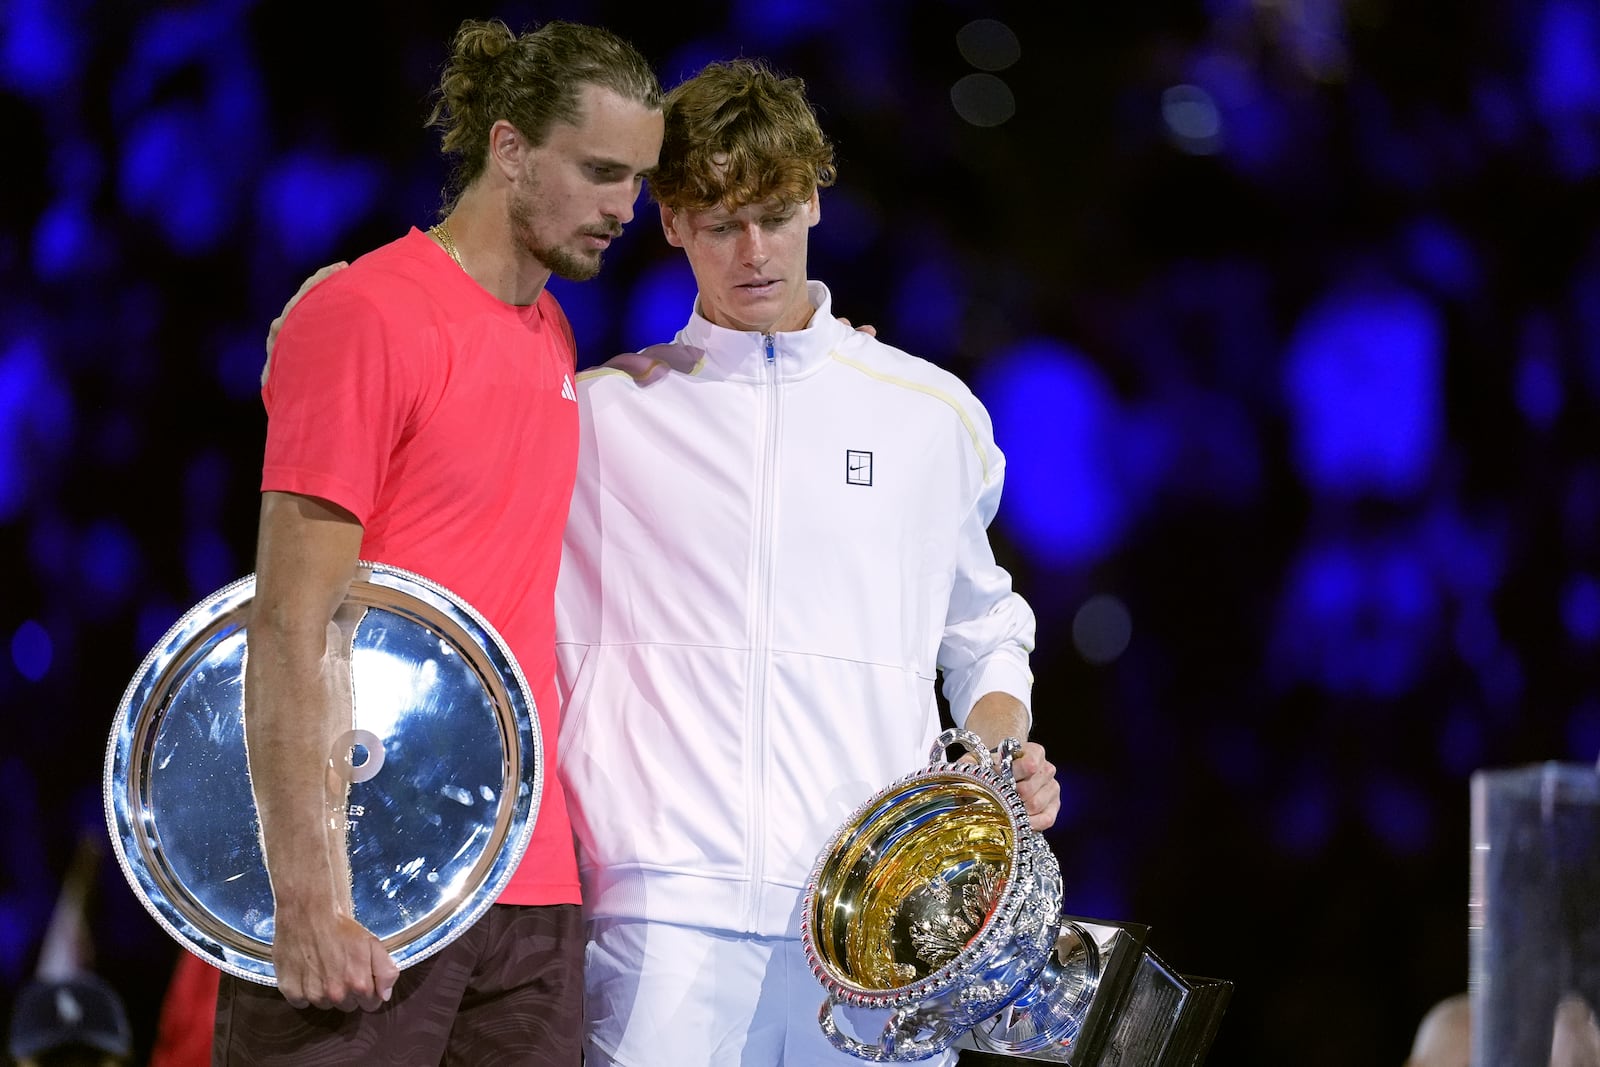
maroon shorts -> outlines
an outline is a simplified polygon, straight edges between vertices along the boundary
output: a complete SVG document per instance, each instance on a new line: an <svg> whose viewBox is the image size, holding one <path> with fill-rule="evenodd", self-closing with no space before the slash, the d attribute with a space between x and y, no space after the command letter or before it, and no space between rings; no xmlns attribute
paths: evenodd
<svg viewBox="0 0 1600 1067"><path fill-rule="evenodd" d="M219 991L212 1057L213 1067L376 1065L527 1065L575 1067L582 1062L584 929L577 905L531 906L495 905L475 924L438 953L401 971L390 1001L376 1012L292 1008L275 988L223 975Z"/></svg>

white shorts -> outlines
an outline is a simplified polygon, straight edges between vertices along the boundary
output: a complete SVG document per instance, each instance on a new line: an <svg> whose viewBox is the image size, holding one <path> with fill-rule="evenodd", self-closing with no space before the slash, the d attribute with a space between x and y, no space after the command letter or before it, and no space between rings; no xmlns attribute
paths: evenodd
<svg viewBox="0 0 1600 1067"><path fill-rule="evenodd" d="M624 1067L703 1064L709 1067L860 1067L865 1061L835 1049L822 1032L817 1018L827 993L807 965L801 939L747 936L667 924L617 920L591 921L585 959L586 1011L585 1064ZM841 1029L871 1043L876 1042L888 1013L840 1008ZM954 1065L954 1051L919 1062L930 1065Z"/></svg>

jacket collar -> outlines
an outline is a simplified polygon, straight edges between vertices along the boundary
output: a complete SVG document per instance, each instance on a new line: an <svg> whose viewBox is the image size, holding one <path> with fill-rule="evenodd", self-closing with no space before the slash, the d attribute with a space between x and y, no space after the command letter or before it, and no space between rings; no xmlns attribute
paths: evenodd
<svg viewBox="0 0 1600 1067"><path fill-rule="evenodd" d="M765 337L761 333L735 331L714 325L701 316L697 299L694 312L676 341L704 352L705 360L700 373L733 380L765 381L769 378ZM783 379L803 377L813 373L828 361L831 355L854 331L838 321L831 310L831 294L822 282L808 280L807 291L814 313L806 329L772 334L775 361Z"/></svg>

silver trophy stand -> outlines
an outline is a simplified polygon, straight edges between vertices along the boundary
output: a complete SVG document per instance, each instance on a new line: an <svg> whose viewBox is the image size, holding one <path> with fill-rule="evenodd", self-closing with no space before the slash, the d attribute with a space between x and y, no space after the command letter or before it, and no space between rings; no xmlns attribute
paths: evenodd
<svg viewBox="0 0 1600 1067"><path fill-rule="evenodd" d="M1218 1030L1234 986L1228 981L1178 973L1147 948L1149 927L1139 924L1063 915L1062 922L1087 932L1097 949L1099 968L1095 989L1076 1036L1071 1041L1028 1053L995 1048L990 1035L1006 1014L973 1028L956 1042L961 1067L999 1066L1013 1060L1071 1064L1077 1067L1201 1067Z"/></svg>

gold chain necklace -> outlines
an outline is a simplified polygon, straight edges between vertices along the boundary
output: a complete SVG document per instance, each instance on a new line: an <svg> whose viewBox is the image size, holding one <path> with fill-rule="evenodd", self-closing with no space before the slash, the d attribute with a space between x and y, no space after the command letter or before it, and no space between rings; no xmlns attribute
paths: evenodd
<svg viewBox="0 0 1600 1067"><path fill-rule="evenodd" d="M431 227L428 233L437 240L460 269L466 271L454 241L444 223L440 222Z"/></svg>

